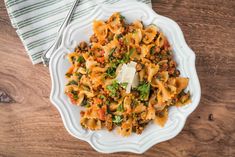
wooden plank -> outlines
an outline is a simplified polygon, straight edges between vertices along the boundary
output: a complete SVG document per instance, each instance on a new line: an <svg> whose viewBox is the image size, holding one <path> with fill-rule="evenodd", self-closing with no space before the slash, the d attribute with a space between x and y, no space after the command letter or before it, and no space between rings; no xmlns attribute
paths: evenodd
<svg viewBox="0 0 235 157"><path fill-rule="evenodd" d="M172 18L179 24L183 31L187 42L197 55L196 65L202 89L202 96L200 104L196 111L190 115L183 130L178 136L173 139L154 146L142 155L146 156L168 157L181 157L185 156L202 157L213 157L218 156L229 157L235 154L235 50L235 1L231 0L200 0L196 1L188 0L153 0L153 7L156 12L162 15ZM87 143L76 139L69 135L65 130L58 112L49 102L50 84L49 70L41 65L32 65L24 49L20 40L11 25L5 9L4 2L0 1L0 8L0 91L3 91L11 97L14 101L13 103L0 103L0 156L107 156L117 157L136 156L140 156L132 153L116 153L109 155L98 153Z"/></svg>

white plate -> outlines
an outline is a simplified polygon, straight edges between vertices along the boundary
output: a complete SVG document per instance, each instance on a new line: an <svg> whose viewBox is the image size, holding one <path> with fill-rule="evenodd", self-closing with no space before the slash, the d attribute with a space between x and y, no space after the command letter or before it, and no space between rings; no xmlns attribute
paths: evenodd
<svg viewBox="0 0 235 157"><path fill-rule="evenodd" d="M53 55L50 61L50 71L52 83L52 88L50 98L52 102L60 112L64 125L68 132L73 136L77 138L88 142L96 150L104 153L119 152L123 151L127 152L142 153L144 152L152 146L163 141L169 140L179 134L184 126L187 116L198 106L201 94L200 84L195 69L195 53L189 48L184 39L182 31L176 23L170 19L157 14L148 6L142 3L130 1L111 5L99 5L89 15L71 23L64 32L63 41L61 46ZM125 16L127 21L131 22L137 19L142 20L145 25L153 24L157 25L166 36L173 48L175 60L178 64L178 68L181 72L181 76L189 78L189 85L187 90L189 90L192 96L192 103L180 108L172 107L169 112L169 118L166 124L163 128L151 123L147 125L147 126L141 135L132 134L130 137L122 137L116 133L116 131L109 132L105 130L95 131L84 130L79 123L80 119L80 112L81 108L71 104L64 92L64 87L66 83L65 74L70 65L65 56L68 53L72 52L77 44L82 41L89 41L89 36L92 35L92 21L95 19L99 19L106 20L114 12L121 12L121 14Z"/></svg>

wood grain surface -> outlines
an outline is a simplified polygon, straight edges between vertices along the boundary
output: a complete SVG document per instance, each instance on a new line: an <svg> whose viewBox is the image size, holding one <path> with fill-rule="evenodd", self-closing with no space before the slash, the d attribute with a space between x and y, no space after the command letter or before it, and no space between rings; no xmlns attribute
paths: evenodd
<svg viewBox="0 0 235 157"><path fill-rule="evenodd" d="M197 55L196 66L200 81L202 90L202 94L201 101L198 107L189 117L182 132L178 136L173 139L154 146L142 155L142 156L157 157L230 157L235 156L235 0L153 0L153 7L156 12L162 15L172 18L179 24L183 31L187 42ZM97 152L87 143L70 136L63 126L61 118L57 110L52 105L49 100L49 95L51 86L48 69L40 65L33 66L27 55L21 42L11 25L4 5L4 1L2 0L0 2L0 110L0 156L14 157L50 156L67 156L85 157L94 156L128 157L141 156L130 153L126 153L102 154Z"/></svg>

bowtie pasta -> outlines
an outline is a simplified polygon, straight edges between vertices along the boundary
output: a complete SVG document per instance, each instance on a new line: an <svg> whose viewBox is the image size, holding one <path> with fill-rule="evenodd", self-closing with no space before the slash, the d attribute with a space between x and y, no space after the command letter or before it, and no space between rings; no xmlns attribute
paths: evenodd
<svg viewBox="0 0 235 157"><path fill-rule="evenodd" d="M174 61L172 48L163 33L154 25L144 26L142 22L137 20L132 23L127 24L124 17L118 13L114 13L107 21L95 20L93 23L93 30L94 34L90 37L90 43L82 42L74 49L76 50L68 55L68 60L72 65L68 70L66 74L68 81L65 87L65 93L69 98L72 103L83 107L84 110L80 112L81 118L80 122L84 129L97 130L104 128L110 131L117 128L119 134L123 136L128 136L133 132L141 134L147 124L151 121L163 127L167 120L168 116L168 111L171 106L175 106L179 107L191 102L190 97L190 93L184 91L188 84L189 78L180 77L180 72L177 68L176 62ZM117 76L120 72L121 67L131 62L135 62L135 75L138 80L137 86L131 88L129 93L126 92L127 82L117 82Z"/></svg>

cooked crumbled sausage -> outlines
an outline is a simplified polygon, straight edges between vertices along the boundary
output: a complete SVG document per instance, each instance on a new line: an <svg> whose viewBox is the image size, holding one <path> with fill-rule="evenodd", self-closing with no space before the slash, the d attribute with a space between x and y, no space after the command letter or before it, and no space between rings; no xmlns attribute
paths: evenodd
<svg viewBox="0 0 235 157"><path fill-rule="evenodd" d="M156 47L155 50L156 53L159 53L160 52L160 48L158 47Z"/></svg>
<svg viewBox="0 0 235 157"><path fill-rule="evenodd" d="M87 50L88 48L88 47L87 43L83 41L83 42L80 43L79 46L81 49L82 50Z"/></svg>
<svg viewBox="0 0 235 157"><path fill-rule="evenodd" d="M153 54L150 58L150 60L154 60L156 58Z"/></svg>
<svg viewBox="0 0 235 157"><path fill-rule="evenodd" d="M98 41L97 37L96 37L94 33L90 38L90 42L93 43L91 42L97 43Z"/></svg>
<svg viewBox="0 0 235 157"><path fill-rule="evenodd" d="M168 73L172 75L173 73L174 75L175 69L176 68L169 68L168 71Z"/></svg>
<svg viewBox="0 0 235 157"><path fill-rule="evenodd" d="M168 67L168 65L169 64L165 63L163 64L162 65L161 71L162 69L162 71L166 71Z"/></svg>
<svg viewBox="0 0 235 157"><path fill-rule="evenodd" d="M139 134L141 134L144 129L143 127L137 127L136 129L136 133Z"/></svg>
<svg viewBox="0 0 235 157"><path fill-rule="evenodd" d="M169 62L169 66L172 67L176 67L176 62L172 60Z"/></svg>
<svg viewBox="0 0 235 157"><path fill-rule="evenodd" d="M112 115L110 114L109 113L106 117L105 125L110 132L113 128L112 119Z"/></svg>
<svg viewBox="0 0 235 157"><path fill-rule="evenodd" d="M81 111L80 114L81 117L83 117L85 113L84 111Z"/></svg>

